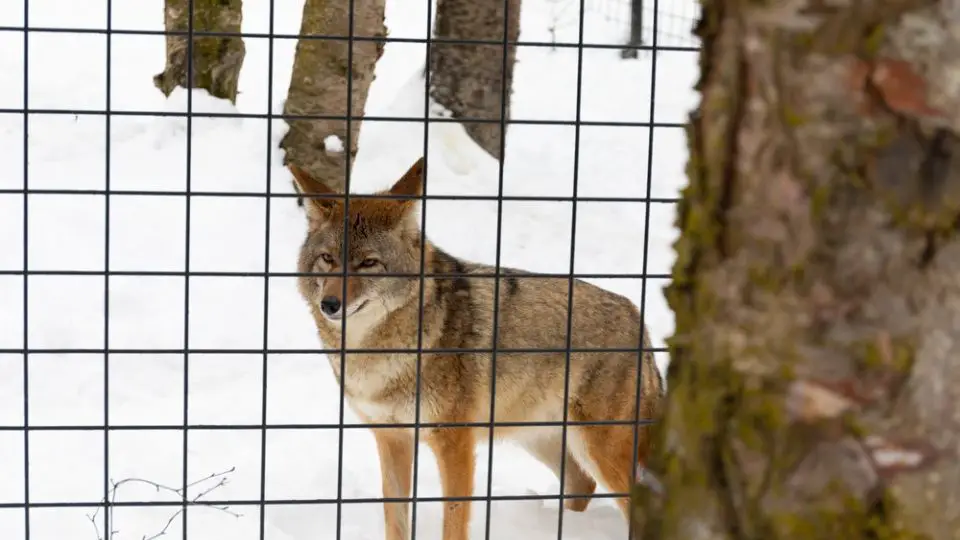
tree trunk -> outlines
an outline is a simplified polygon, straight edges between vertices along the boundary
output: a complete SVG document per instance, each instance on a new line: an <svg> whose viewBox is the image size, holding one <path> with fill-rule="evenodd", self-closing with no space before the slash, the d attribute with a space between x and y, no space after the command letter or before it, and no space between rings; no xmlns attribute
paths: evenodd
<svg viewBox="0 0 960 540"><path fill-rule="evenodd" d="M369 88L375 77L375 64L383 52L384 42L367 40L353 42L352 70L348 69L349 6L350 1L306 0L303 11L300 35L341 36L345 39L299 39L297 46L292 75L284 110L285 115L323 115L347 117L348 72L352 74L350 116L363 116ZM349 148L345 148L349 123L340 119L288 119L289 130L279 144L285 151L284 164L294 163L338 192L344 192L346 167L351 166L356 153L361 124L360 119L349 122L350 137ZM384 14L385 0L354 0L354 37L385 38Z"/></svg>
<svg viewBox="0 0 960 540"><path fill-rule="evenodd" d="M476 45L435 42L432 46L430 61L430 94L433 99L451 113L453 118L491 120L498 122L464 122L464 128L473 140L494 158L501 159L501 125L502 101L506 99L505 118L510 119L510 98L516 53L516 46L508 46L505 64L503 45ZM507 40L515 43L519 38L521 0L437 0L435 38L503 42L506 16ZM503 90L506 78L505 96Z"/></svg>
<svg viewBox="0 0 960 540"><path fill-rule="evenodd" d="M184 35L167 35L166 40L166 66L164 71L154 77L154 85L168 97L175 87L205 89L212 95L235 103L238 91L238 81L245 54L244 41L239 37L194 37L192 46L193 66L193 84L188 83L188 38ZM193 32L221 32L240 33L242 18L242 0L193 0ZM165 31L188 32L189 28L189 0L165 0Z"/></svg>
<svg viewBox="0 0 960 540"><path fill-rule="evenodd" d="M960 134L960 10L948 1L814 2L707 0L697 32L703 41L700 108L691 116L689 178L679 210L675 265L666 296L676 315L676 334L670 339L669 398L653 441L654 455L648 466L665 488L662 496L640 486L637 491L639 537L648 540L805 539L948 540L960 538L960 227Z"/></svg>

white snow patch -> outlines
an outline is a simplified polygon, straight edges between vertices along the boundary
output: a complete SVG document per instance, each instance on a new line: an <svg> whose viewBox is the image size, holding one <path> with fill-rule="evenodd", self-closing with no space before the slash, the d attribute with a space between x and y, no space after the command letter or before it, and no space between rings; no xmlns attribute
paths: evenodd
<svg viewBox="0 0 960 540"><path fill-rule="evenodd" d="M344 148L343 142L337 135L331 134L324 138L324 148L327 153L334 154L343 152Z"/></svg>

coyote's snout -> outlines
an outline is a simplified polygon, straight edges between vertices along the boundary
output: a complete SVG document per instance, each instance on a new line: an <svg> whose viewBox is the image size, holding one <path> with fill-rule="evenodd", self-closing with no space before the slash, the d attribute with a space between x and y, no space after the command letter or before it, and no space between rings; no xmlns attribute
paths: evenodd
<svg viewBox="0 0 960 540"><path fill-rule="evenodd" d="M346 296L343 296L343 280L338 277L327 277L321 288L319 303L321 313L332 321L338 321L356 313L366 306L368 299L359 298L355 289L359 280L348 278L347 291Z"/></svg>
<svg viewBox="0 0 960 540"><path fill-rule="evenodd" d="M475 444L488 440L491 405L491 353L495 323L497 327L495 379L494 436L513 440L559 475L564 460L566 508L584 511L598 481L615 493L629 493L635 454L642 462L648 453L647 427L634 427L637 410L643 420L657 417L662 397L662 380L649 351L638 355L639 346L650 347L636 308L627 298L576 279L571 300L569 280L502 268L496 295L493 268L456 259L428 241L422 243L416 209L422 190L422 158L387 193L394 199L350 199L348 206L321 183L291 165L290 169L305 199L308 229L297 264L301 273L298 288L310 307L324 346L337 349L345 332L347 351L342 374L340 354L331 355L330 364L352 410L366 423L411 426L372 429L379 450L384 498L410 497L416 408L418 391L422 439L436 455L444 497L459 498L474 496ZM446 504L443 525L443 540L467 540L471 504L461 501ZM384 503L387 540L409 539L408 503ZM562 420L568 418L567 444L562 441ZM568 305L572 311L569 350L567 341ZM628 517L628 500L617 500ZM417 347L422 348L418 383ZM639 405L636 400L638 383L642 385Z"/></svg>

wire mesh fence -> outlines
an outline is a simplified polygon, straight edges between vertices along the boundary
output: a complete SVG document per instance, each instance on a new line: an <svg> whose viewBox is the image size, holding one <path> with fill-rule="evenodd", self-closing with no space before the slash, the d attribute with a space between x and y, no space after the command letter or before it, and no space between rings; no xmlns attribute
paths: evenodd
<svg viewBox="0 0 960 540"><path fill-rule="evenodd" d="M239 538L300 538L302 533L284 533L271 525L270 511L289 507L324 508L323 521L310 529L326 538L352 538L358 532L347 507L382 503L385 519L381 533L389 540L405 537L442 537L449 540L472 538L495 537L496 503L519 504L523 501L554 501L558 508L555 530L545 534L559 539L577 534L578 522L565 523L563 507L583 509L591 499L623 499L629 495L628 479L636 478L643 428L653 421L643 410L644 388L658 388L644 378L643 366L650 354L665 355L665 347L653 347L646 339L649 282L668 279L668 273L648 268L652 207L668 207L677 201L672 194L658 196L652 160L657 130L678 131L683 125L682 117L657 122L657 55L650 55L648 102L641 107L643 117L635 120L608 117L584 118L581 105L590 97L584 95L585 54L595 51L607 53L623 49L646 51L668 50L693 56L697 45L684 27L691 27L695 14L678 4L644 0L641 17L633 15L636 5L595 0L570 1L571 8L562 12L575 18L574 40L538 39L510 42L506 37L497 41L425 38L434 34L435 6L425 3L425 32L419 36L368 36L354 34L355 0L349 1L350 32L346 35L302 35L277 31L274 24L278 14L274 0L266 8L266 32L195 32L193 16L195 0L188 0L189 24L186 32L124 28L114 24L113 10L119 3L104 0L104 24L85 25L81 28L45 23L47 4L23 0L19 21L5 13L0 35L16 40L23 53L20 87L15 89L21 104L0 100L0 117L19 124L8 131L18 138L13 158L4 160L19 178L0 183L0 196L19 218L4 234L17 255L2 259L0 278L17 281L14 288L4 289L19 298L4 313L14 324L0 344L4 380L16 380L17 395L8 411L16 410L15 419L8 414L0 424L0 435L13 437L12 455L20 455L17 474L6 484L18 487L0 491L0 530L13 531L3 537L29 539L63 537L63 532L50 522L63 520L43 513L54 510L81 510L92 539L119 540L124 537L222 538L220 528L196 529L206 519L196 511L205 510L252 525ZM265 95L268 106L265 111L215 110L197 105L195 92L183 92L183 107L118 107L117 102L128 75L115 68L114 56L125 53L117 44L122 38L164 38L171 35L202 37L235 37L266 42L267 81ZM440 45L498 45L506 66L509 45L521 50L562 48L574 54L574 113L568 119L507 116L507 100L501 100L499 118L445 117L430 115L431 50ZM315 40L348 44L346 68L347 95L353 95L354 43L373 42L423 47L420 114L368 114L354 108L352 99L321 113L299 114L274 112L275 44L282 41ZM354 171L348 158L344 174L347 195L328 194L323 189L289 190L289 178L277 179L279 164L275 155L279 128L274 123L296 120L345 121L343 148L350 150L355 144L350 125L361 121L363 126L415 124L423 131L415 154L424 156L420 170L412 167L405 177L399 174L405 166L390 172L401 179L390 193L360 193L354 186ZM534 194L510 187L504 167L511 158L507 137L500 136L501 155L508 156L489 168L496 173L495 188L483 190L453 190L449 194L431 187L431 181L441 182L434 170L446 174L457 169L436 157L453 152L451 145L442 146L450 128L473 123L499 124L500 129L569 129L572 133L572 166L568 193ZM35 45L50 36L83 36L103 38L103 106L59 105L30 98L38 75L32 67ZM554 270L516 271L503 264L503 237L513 234L505 229L506 206L551 203L569 208L569 223L565 231L556 231L570 256ZM641 240L642 263L633 272L615 268L578 272L575 255L582 246L584 207L591 204L631 205L644 216L636 222L644 227L635 237ZM183 160L169 165L178 168L183 185L178 188L169 183L141 187L116 173L119 152L126 160L129 147L116 144L119 126L126 119L166 120L177 124L150 124L146 129L173 129L186 142L179 155ZM493 484L498 434L518 433L521 429L560 430L549 450L558 452L557 457L538 456L540 462L551 467L559 487L551 493L495 494ZM37 139L44 137L44 121L65 119L77 123L102 122L103 157L84 156L103 163L100 184L48 181L53 174L37 156ZM269 488L273 460L291 459L283 450L272 452L271 435L280 432L333 434L325 440L336 448L329 475L321 481L333 486L321 496L272 496ZM263 122L265 131L252 162L259 166L259 183L232 190L224 175L199 171L197 164L205 159L195 140L201 122ZM493 253L482 267L450 255L432 244L427 233L430 210L443 202L493 204ZM336 378L336 393L319 396L335 405L336 414L324 421L276 420L269 396L286 393L299 376L279 380L271 366L286 357L301 356L316 359L328 354L330 362L323 367ZM628 145L648 155L645 173L630 180L638 189L621 193L583 192L583 163L592 158L581 155L586 130L611 130L617 138L629 137ZM234 241L232 249L248 248L247 258L258 261L241 269L225 269L207 263L211 258L198 248L197 227L207 227L207 201L249 202L263 207L246 219L261 231L262 246L243 238ZM246 421L198 421L195 410L204 406L196 396L205 362L212 358L234 359L245 356L254 359L252 384L242 398L218 405L224 409L241 408L241 401L254 403ZM153 265L132 259L132 263L118 264L118 255L131 245L156 243L155 238L142 232L127 243L127 223L119 217L133 199L165 206L180 205L168 223L176 223L182 247L175 265ZM174 395L178 412L163 422L151 420L152 416L126 415L117 407L126 386L135 384L118 370L136 371L149 361L175 366L179 383ZM207 284L229 280L253 281L260 297L247 307L258 312L258 323L238 330L228 323L222 340L199 338L206 330L196 322L208 297ZM55 222L52 233L38 216L46 218L44 203L57 197L71 205L90 205L101 213L96 262L83 265L70 256L37 259L38 242L50 242L55 253L67 252L72 221ZM177 337L169 343L150 339L118 339L130 324L116 315L127 313L121 283L125 280L176 280L176 287L155 290L152 302L173 306L171 322L148 319L160 329L171 330ZM60 479L65 472L89 479L88 468L96 478L74 492L55 493L36 479L48 465L45 460L68 458L76 450L67 446L38 453L47 434L89 434L97 438L99 464L85 458L74 470L60 468ZM246 444L254 448L247 472L252 487L244 494L225 496L230 479L241 472L236 464L222 467L190 462L199 441L208 435L234 432L254 435ZM175 448L162 452L150 447L139 449L144 454L158 453L175 471L158 479L126 475L116 464L129 458L130 451L118 446L118 438L140 433L179 435ZM78 408L97 409L86 417L71 422L38 420L38 392L46 383L59 388L57 400L63 398L71 384L91 385L103 394L99 403L75 402ZM310 336L315 342L318 331L323 341L311 346L293 346L281 343L286 333L277 331L275 298L299 287L314 315ZM369 490L346 489L345 460L352 458L344 440L357 431L374 432L378 451L364 454L366 468L384 470L382 483ZM634 312L615 316L603 311L598 319L578 318L574 297L583 293L584 302L615 308L630 300L580 284L593 280L639 280ZM585 392L596 380L627 377L618 381L606 380L608 390L616 383L629 382L633 396L619 395L621 402L629 404L630 417L607 418L583 412L591 408L584 398L601 394ZM604 471L587 446L602 446L581 434L596 432L608 445L621 434L620 428L630 430L629 470ZM378 221L386 215L409 221L391 222L391 227L410 227L417 235L413 250L396 256L394 243L366 244ZM52 327L37 319L51 304L64 311L62 304L84 300L90 303L95 321L68 316ZM373 372L384 378L376 361L393 362L390 368L413 376L400 376L377 388L378 398L364 393L363 378L352 389L348 377ZM591 43L585 36L591 12L624 31L625 40ZM441 485L439 497L421 492L423 447L427 445L439 464L439 472L427 478ZM554 302L563 302L562 316L554 321L560 340L543 342L533 338L546 332L538 325L524 333L528 325L542 324L551 317L531 309L531 305L548 311L557 307ZM294 210L301 220L295 252L288 242L277 248L278 222ZM366 335L389 319L398 328L411 328L410 333L392 330L400 338L379 340L353 338L348 328L357 324ZM127 525L118 525L128 510L157 510L146 532L129 532ZM88 356L98 364L96 377L74 380L70 366ZM442 503L442 516L427 513L439 524L433 532L417 531L427 503ZM634 326L610 339L584 331L586 327L605 331L604 318ZM518 371L517 362L548 362L553 371ZM320 250L317 238L330 230L339 231L337 241L329 240L336 249ZM63 278L87 284L64 290L47 280ZM561 408L548 411L540 406L552 390ZM612 531L608 537L631 537L630 525ZM187 58L194 58L196 43L193 38L185 40ZM302 303L290 317L310 319ZM488 447L486 456L472 457L475 444ZM194 62L186 63L186 81L194 80ZM225 181L226 187L214 185L198 176L214 177ZM405 213L411 201L420 203L414 218ZM420 180L417 186L401 185L412 173ZM509 94L506 74L500 76L502 96ZM134 164L125 169L149 175L132 157ZM376 400L393 392L400 395L396 402ZM228 319L242 316L226 309L217 316ZM636 25L642 19L642 41L636 42ZM48 332L62 332L64 339L48 339ZM594 491L591 481L604 485L606 492ZM544 380L551 377L557 386L546 388ZM482 484L474 485L472 476L484 476ZM622 170L618 174L638 176L638 171ZM226 150L227 156L243 153L243 149ZM455 480L464 469L471 479ZM297 199L304 201L304 208L293 210ZM366 363L363 368L352 368L350 362ZM137 495L121 497L121 488ZM64 377L62 384L43 380ZM394 404L392 410L384 412L384 403ZM584 376L584 364L595 367ZM154 143L149 152L157 151L162 143ZM280 447L295 452L299 446ZM530 447L528 453L536 454L539 449ZM381 497L369 495L382 489ZM473 519L467 508L473 503ZM620 373L609 366L622 366ZM83 287L94 292L85 296ZM81 145L79 138L69 144ZM68 537L78 537L72 529Z"/></svg>
<svg viewBox="0 0 960 540"><path fill-rule="evenodd" d="M652 45L655 31L657 47L699 48L699 40L693 33L694 24L699 17L700 7L698 3L690 0L682 0L674 2L659 2L657 6L650 0L586 0L586 10L598 14L615 25L625 36L625 45ZM653 26L656 19L656 30Z"/></svg>

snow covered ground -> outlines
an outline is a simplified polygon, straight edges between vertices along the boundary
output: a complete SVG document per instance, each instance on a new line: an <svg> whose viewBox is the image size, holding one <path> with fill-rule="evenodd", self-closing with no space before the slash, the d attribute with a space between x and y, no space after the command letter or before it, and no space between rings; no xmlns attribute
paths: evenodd
<svg viewBox="0 0 960 540"><path fill-rule="evenodd" d="M25 539L24 498L24 405L30 426L77 426L82 429L29 432L29 499L35 503L94 503L105 497L106 479L140 478L175 488L182 484L183 417L192 425L246 424L250 429L190 429L186 462L190 482L229 469L224 486L216 477L189 489L190 498L213 487L203 500L258 501L260 490L262 402L265 398L267 422L289 426L266 432L266 496L268 500L336 498L339 458L337 429L297 429L295 425L338 422L338 390L324 357L283 352L319 348L310 318L289 277L264 278L262 272L292 272L304 228L303 214L289 198L195 196L189 201L176 195L31 195L25 220L22 190L25 151L30 189L180 191L187 189L187 122L183 118L119 115L107 119L102 115L30 115L26 150L22 114L0 114L0 427L0 539ZM98 34L30 33L27 102L34 109L134 111L185 111L188 94L179 92L167 100L151 84L163 63L163 36L116 35L111 38L108 89L107 37ZM684 182L685 144L682 130L658 127L650 159L647 127L583 126L579 131L579 195L586 197L645 197L646 171L653 167L653 197L674 197ZM259 119L194 118L188 180L193 191L258 193L271 192L292 192L277 146L286 124ZM643 261L645 206L636 202L578 203L575 270L580 273L667 273L672 263L674 205L651 204L649 260ZM506 195L569 196L572 192L576 128L521 123L509 129L504 187ZM584 51L580 119L595 122L650 121L651 56L624 62L615 48ZM503 202L502 263L537 271L568 272L571 223L570 202ZM577 49L525 47L519 50L512 103L515 119L576 119ZM497 194L497 163L471 144L458 125L430 125L428 194ZM387 186L423 152L422 122L366 122L353 178L354 191L366 192ZM429 201L427 235L454 254L491 264L495 258L497 203L491 201ZM424 45L391 43L379 64L366 113L381 116L423 116L424 98L420 76ZM260 114L281 110L293 59L294 40L276 40L271 82L267 39L248 39L237 111ZM682 122L695 101L696 55L665 52L658 57L655 101L657 122ZM262 523L269 540L336 539L335 504L267 504ZM494 502L490 538L557 538L557 501ZM558 483L546 468L510 446L494 447L493 495L557 494ZM346 429L343 435L343 498L378 498L380 480L373 438L366 429ZM231 513L191 506L187 522L188 538L199 540L260 538L260 505L231 505ZM521 40L577 42L579 24L574 0L524 0ZM29 26L104 28L108 20L107 0L29 0ZM96 540L91 507L33 508L28 515L31 540ZM113 540L140 540L165 531L165 538L183 538L177 507L118 507L113 514ZM564 539L625 539L627 527L612 502L597 499L585 514L564 513ZM24 99L24 33L0 31L0 109L21 109ZM162 30L162 0L112 1L112 28ZM387 22L392 37L425 37L428 10L424 1L389 0ZM380 504L343 504L342 539L383 539ZM673 330L673 318L662 297L663 281L650 280L646 289L646 319L658 347ZM620 43L626 31L602 16L587 14L585 42ZM140 482L119 487L118 501L177 501L178 495ZM244 32L269 32L269 0L245 0ZM275 32L297 33L302 0L276 0ZM418 504L417 538L440 538L440 503ZM439 497L438 473L428 450L421 449L418 495ZM641 302L642 280L622 278L593 281ZM23 26L23 2L0 2L0 26ZM109 432L109 471L104 471L104 431L91 428L107 421L112 426L168 426L152 430L120 429ZM187 270L235 273L231 277L190 277L187 322L184 278L162 274ZM234 108L195 91L192 110L227 112ZM473 538L483 538L486 505L475 503ZM189 356L187 410L184 414L184 347L211 350ZM486 494L486 449L481 447L476 494ZM157 352L100 354L62 351L105 347ZM276 351L266 358L269 384L263 397L263 347ZM30 353L26 380L21 348L50 350ZM129 273L108 278L93 273L107 269ZM23 265L32 271L25 300ZM104 538L101 513L93 518Z"/></svg>

